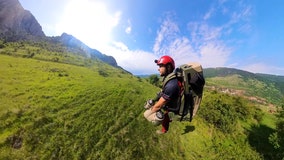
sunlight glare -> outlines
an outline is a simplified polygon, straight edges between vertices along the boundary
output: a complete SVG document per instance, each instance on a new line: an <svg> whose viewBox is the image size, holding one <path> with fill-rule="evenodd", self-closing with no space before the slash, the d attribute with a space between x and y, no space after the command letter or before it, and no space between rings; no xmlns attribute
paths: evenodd
<svg viewBox="0 0 284 160"><path fill-rule="evenodd" d="M120 17L120 12L115 13L114 15L110 15L107 10L104 4L97 1L83 0L73 0L68 3L65 8L62 15L60 23L56 26L58 34L65 32L74 36L90 47L98 49L106 45L111 41L111 32L114 27L118 24Z"/></svg>

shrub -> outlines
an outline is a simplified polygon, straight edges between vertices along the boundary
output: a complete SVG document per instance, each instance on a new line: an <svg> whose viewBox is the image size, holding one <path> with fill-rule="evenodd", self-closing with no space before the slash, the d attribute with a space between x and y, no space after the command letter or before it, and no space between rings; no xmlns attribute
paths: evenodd
<svg viewBox="0 0 284 160"><path fill-rule="evenodd" d="M228 95L215 92L210 93L212 94L204 95L204 96L202 104L203 107L200 108L199 114L208 122L212 124L216 127L222 131L226 133L230 133L234 131L236 129L235 127L239 119L243 120L250 116L252 116L252 109L250 109L254 107L249 106L247 102L239 97L233 97Z"/></svg>
<svg viewBox="0 0 284 160"><path fill-rule="evenodd" d="M107 77L108 75L108 73L102 70L100 70L98 71L99 75L100 75L104 77Z"/></svg>
<svg viewBox="0 0 284 160"><path fill-rule="evenodd" d="M284 157L284 105L282 105L282 109L280 109L280 110L277 117L276 127L276 131L269 136L269 141L274 147L278 152L280 157Z"/></svg>
<svg viewBox="0 0 284 160"><path fill-rule="evenodd" d="M156 86L159 86L159 80L158 76L154 74L153 76L152 74L149 78L149 82L152 84Z"/></svg>
<svg viewBox="0 0 284 160"><path fill-rule="evenodd" d="M0 40L0 49L5 47L4 42L5 41Z"/></svg>

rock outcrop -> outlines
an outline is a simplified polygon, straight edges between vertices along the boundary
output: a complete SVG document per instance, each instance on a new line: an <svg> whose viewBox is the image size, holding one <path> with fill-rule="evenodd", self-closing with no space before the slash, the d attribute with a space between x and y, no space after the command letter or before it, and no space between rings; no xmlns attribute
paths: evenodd
<svg viewBox="0 0 284 160"><path fill-rule="evenodd" d="M28 11L24 9L21 5L18 0L0 0L0 37L5 39L9 41L16 41L20 39L28 39L32 36L37 37L45 37L45 35L43 31L41 26L32 14Z"/></svg>

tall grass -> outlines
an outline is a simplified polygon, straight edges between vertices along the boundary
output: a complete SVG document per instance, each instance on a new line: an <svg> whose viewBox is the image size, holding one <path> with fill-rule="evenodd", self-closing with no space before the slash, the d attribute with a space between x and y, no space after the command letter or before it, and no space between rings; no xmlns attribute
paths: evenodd
<svg viewBox="0 0 284 160"><path fill-rule="evenodd" d="M0 141L4 150L4 155L18 155L18 151L33 156L35 152L41 158L41 151L48 157L60 157L87 156L100 148L104 148L108 139L112 139L119 131L128 134L128 126L137 120L142 110L144 101L152 94L158 90L145 82L138 81L138 78L128 74L123 74L121 70L115 69L103 64L99 68L109 75L108 77L100 76L98 67L93 66L88 68L63 64L5 56L1 55L1 106L0 110L1 124L1 136ZM21 146L15 153L13 147L17 138ZM72 149L75 153L70 152L70 146ZM118 137L123 136L123 134L118 134Z"/></svg>

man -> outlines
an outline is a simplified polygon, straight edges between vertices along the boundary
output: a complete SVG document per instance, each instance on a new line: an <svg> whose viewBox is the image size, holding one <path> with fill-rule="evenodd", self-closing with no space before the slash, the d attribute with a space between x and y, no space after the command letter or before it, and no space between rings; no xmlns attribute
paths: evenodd
<svg viewBox="0 0 284 160"><path fill-rule="evenodd" d="M155 60L155 62L159 67L158 71L160 72L160 76L164 77L163 80L163 85L162 90L159 95L159 97L157 101L151 109L152 112L156 112L162 109L164 110L164 118L162 122L162 129L157 131L158 134L162 134L166 133L169 129L169 124L171 121L169 117L168 112L176 109L180 90L177 78L173 72L175 68L175 63L173 59L169 56L162 56L159 60Z"/></svg>

